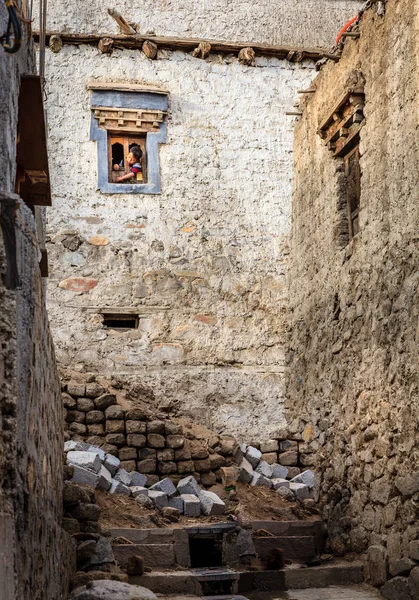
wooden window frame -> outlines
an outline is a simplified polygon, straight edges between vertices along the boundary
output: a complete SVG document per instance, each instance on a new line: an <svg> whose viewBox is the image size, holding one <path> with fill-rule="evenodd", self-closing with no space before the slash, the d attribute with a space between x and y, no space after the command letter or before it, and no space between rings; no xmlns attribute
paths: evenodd
<svg viewBox="0 0 419 600"><path fill-rule="evenodd" d="M126 182L133 185L146 184L147 182L147 159L146 134L140 135L126 134L122 136L120 131L114 133L109 131L107 140L108 150L108 182L112 184L116 183L116 179L121 176L130 172L130 168L125 159L129 151L130 146L135 143L141 148L143 155L141 159L142 173L142 180L133 180L135 179L126 180ZM113 170L112 147L114 143L119 143L123 146L124 170L115 171Z"/></svg>

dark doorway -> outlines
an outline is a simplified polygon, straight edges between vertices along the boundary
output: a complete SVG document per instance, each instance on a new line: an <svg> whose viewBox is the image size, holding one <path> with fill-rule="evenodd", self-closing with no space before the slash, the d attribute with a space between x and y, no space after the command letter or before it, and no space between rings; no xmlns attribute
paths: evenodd
<svg viewBox="0 0 419 600"><path fill-rule="evenodd" d="M206 534L202 535L198 535L190 536L189 540L191 563L191 568L214 567L222 566L222 536L214 534Z"/></svg>

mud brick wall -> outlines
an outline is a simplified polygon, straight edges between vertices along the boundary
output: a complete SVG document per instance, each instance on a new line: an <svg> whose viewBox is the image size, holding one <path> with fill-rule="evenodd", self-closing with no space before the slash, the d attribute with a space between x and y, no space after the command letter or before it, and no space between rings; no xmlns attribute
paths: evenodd
<svg viewBox="0 0 419 600"><path fill-rule="evenodd" d="M129 472L136 471L147 475L147 487L165 477L170 477L175 482L192 473L202 485L209 487L221 480L219 469L232 464L235 454L238 450L238 443L231 437L208 433L207 439L197 439L193 433L184 429L182 425L166 418L156 418L145 408L123 408L118 402L116 395L110 392L103 386L95 382L87 383L76 381L70 381L63 385L62 401L65 409L66 437L78 441L84 441L118 457L121 461L121 467Z"/></svg>
<svg viewBox="0 0 419 600"><path fill-rule="evenodd" d="M286 415L290 423L296 417L302 421L300 434L307 425L312 429L310 444L315 448L314 470L323 477L320 490L333 550L340 555L352 550L368 555L368 579L378 586L400 574L401 584L406 589L409 570L416 564L419 533L418 506L419 498L418 411L419 393L417 342L419 306L418 298L419 150L417 126L419 0L387 0L384 15L377 14L378 3L373 3L362 19L359 39L346 41L342 59L335 65L327 64L314 82L317 91L303 106L305 111L296 129L291 266L288 278L291 298L290 347L287 358L287 392ZM365 125L361 131L360 158L361 173L360 232L350 241L342 241L342 161L333 157L316 131L354 81L355 69L365 78Z"/></svg>

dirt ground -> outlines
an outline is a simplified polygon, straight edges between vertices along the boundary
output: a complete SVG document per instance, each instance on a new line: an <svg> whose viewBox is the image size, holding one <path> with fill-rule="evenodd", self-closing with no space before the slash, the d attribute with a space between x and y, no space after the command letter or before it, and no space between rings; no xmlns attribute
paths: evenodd
<svg viewBox="0 0 419 600"><path fill-rule="evenodd" d="M143 528L166 527L172 528L190 526L197 523L213 523L237 519L240 524L250 521L259 520L274 520L279 521L302 520L311 520L318 517L304 510L295 503L286 501L273 491L262 487L253 487L239 483L236 488L236 496L234 499L220 484L210 488L226 502L226 514L222 516L192 518L181 516L180 521L176 523L166 522L157 509L145 509L137 504L134 498L121 495L112 494L102 491L96 491L96 503L102 508L101 523L103 529L120 528Z"/></svg>

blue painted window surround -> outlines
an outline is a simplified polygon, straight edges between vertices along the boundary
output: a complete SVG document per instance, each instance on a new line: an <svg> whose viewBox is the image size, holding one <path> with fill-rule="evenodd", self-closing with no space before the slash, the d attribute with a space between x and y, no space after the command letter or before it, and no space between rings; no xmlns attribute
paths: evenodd
<svg viewBox="0 0 419 600"><path fill-rule="evenodd" d="M108 169L108 131L100 126L92 109L90 139L97 142L98 170L98 187L101 192L109 194L161 194L159 163L159 144L166 141L167 126L166 121L168 116L165 116L157 132L147 132L146 137L147 171L147 183L140 184L120 183L110 183ZM112 90L93 90L91 96L91 107L107 107L124 109L155 110L166 112L168 107L167 95L148 92L116 91ZM120 135L131 135L121 130ZM138 135L133 130L132 135Z"/></svg>

